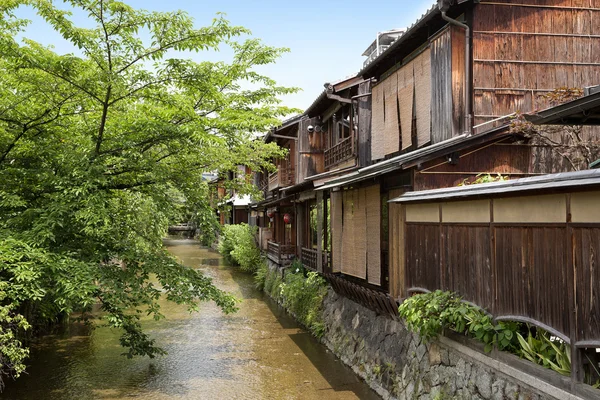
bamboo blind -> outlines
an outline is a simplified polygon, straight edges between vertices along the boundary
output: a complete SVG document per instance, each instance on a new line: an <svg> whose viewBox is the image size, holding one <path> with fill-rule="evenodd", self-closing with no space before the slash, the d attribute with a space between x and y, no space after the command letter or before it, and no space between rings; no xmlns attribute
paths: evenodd
<svg viewBox="0 0 600 400"><path fill-rule="evenodd" d="M381 214L381 206L380 185L374 185L366 188L365 192L366 198L366 233L368 282L375 285L381 285L381 249L380 236L381 222L380 224Z"/></svg>
<svg viewBox="0 0 600 400"><path fill-rule="evenodd" d="M372 159L374 160L383 158L385 156L384 133L385 124L384 119L384 86L383 82L372 88L372 112L371 145Z"/></svg>
<svg viewBox="0 0 600 400"><path fill-rule="evenodd" d="M331 192L331 219L330 217L331 224L332 246L332 272L341 272L342 258L341 260L342 250L342 192Z"/></svg>
<svg viewBox="0 0 600 400"><path fill-rule="evenodd" d="M418 148L430 142L431 98L431 68L430 51L424 51L413 61L414 65L415 93L415 102L417 125L417 142Z"/></svg>
<svg viewBox="0 0 600 400"><path fill-rule="evenodd" d="M343 196L342 245L342 263L341 267L342 273L358 277L361 277L360 270L356 268L355 249L354 239L355 235L354 217L357 210L355 209L356 205L354 199L354 190L343 191Z"/></svg>
<svg viewBox="0 0 600 400"><path fill-rule="evenodd" d="M354 191L355 204L354 225L354 270L358 272L357 276L363 279L366 279L367 251L367 213L366 190L365 188L361 188Z"/></svg>
<svg viewBox="0 0 600 400"><path fill-rule="evenodd" d="M385 111L384 118L385 125L384 134L384 150L385 154L388 154L396 152L400 150L400 144L398 120L398 114L397 95L398 89L397 74L395 73L384 80Z"/></svg>
<svg viewBox="0 0 600 400"><path fill-rule="evenodd" d="M412 131L413 101L414 97L413 72L413 67L411 62L398 71L398 97L400 108L401 134L402 136L402 151L412 145L411 137Z"/></svg>

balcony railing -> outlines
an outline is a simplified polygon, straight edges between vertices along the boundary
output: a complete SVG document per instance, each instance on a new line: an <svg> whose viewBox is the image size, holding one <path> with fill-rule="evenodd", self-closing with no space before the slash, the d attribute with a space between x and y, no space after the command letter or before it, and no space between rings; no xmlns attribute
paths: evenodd
<svg viewBox="0 0 600 400"><path fill-rule="evenodd" d="M349 137L344 139L340 142L332 147L326 150L324 154L325 162L325 168L331 167L353 157L352 135Z"/></svg>
<svg viewBox="0 0 600 400"><path fill-rule="evenodd" d="M372 51L372 52L363 63L363 67L365 67L372 62L388 48L389 48L389 45L380 45L380 46Z"/></svg>
<svg viewBox="0 0 600 400"><path fill-rule="evenodd" d="M280 166L278 171L274 172L269 175L268 184L268 191L274 190L281 187L292 186L295 182L295 169L291 166Z"/></svg>
<svg viewBox="0 0 600 400"><path fill-rule="evenodd" d="M279 171L280 175L280 186L284 187L286 186L290 186L294 184L295 178L294 168L292 166L289 166L285 167L281 167Z"/></svg>
<svg viewBox="0 0 600 400"><path fill-rule="evenodd" d="M295 254L295 245L282 245L272 241L267 241L267 257L276 263L282 265L287 264L291 261Z"/></svg>
<svg viewBox="0 0 600 400"><path fill-rule="evenodd" d="M278 182L278 171L271 173L268 178L268 189L269 191L277 189L279 187Z"/></svg>
<svg viewBox="0 0 600 400"><path fill-rule="evenodd" d="M317 265L318 255L317 250L313 249L305 248L303 247L301 250L301 261L304 266L309 269L317 271Z"/></svg>

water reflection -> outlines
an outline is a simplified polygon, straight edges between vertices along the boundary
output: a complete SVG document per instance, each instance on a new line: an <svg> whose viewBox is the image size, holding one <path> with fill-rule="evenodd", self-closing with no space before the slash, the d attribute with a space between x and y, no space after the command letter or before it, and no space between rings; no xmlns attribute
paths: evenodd
<svg viewBox="0 0 600 400"><path fill-rule="evenodd" d="M160 303L168 319L157 322L148 319L144 324L160 345L168 351L168 355L154 359L138 358L131 360L119 355L124 351L117 342L119 333L108 328L97 328L90 333L88 327L73 323L64 334L46 338L33 348L28 375L14 383L10 382L2 398L14 399L120 399L136 397L146 399L377 399L376 395L346 367L302 329L272 301L255 289L252 277L226 265L218 254L208 249L201 249L195 241L181 239L164 241L170 251L192 268L197 268L214 279L215 284L242 299L239 313L224 316L214 304L203 304L200 313L189 314L186 309L167 302Z"/></svg>

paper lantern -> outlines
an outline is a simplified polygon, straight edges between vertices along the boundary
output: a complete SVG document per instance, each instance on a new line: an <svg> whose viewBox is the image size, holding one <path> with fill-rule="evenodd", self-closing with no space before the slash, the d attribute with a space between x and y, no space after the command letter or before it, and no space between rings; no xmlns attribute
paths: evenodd
<svg viewBox="0 0 600 400"><path fill-rule="evenodd" d="M290 214L286 213L285 215L284 213L283 219L286 224L287 224L291 223L292 219L292 216Z"/></svg>

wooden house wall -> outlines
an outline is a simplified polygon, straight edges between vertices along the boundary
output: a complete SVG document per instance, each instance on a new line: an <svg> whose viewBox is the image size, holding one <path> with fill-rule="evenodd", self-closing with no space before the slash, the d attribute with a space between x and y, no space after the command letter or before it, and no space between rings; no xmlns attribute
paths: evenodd
<svg viewBox="0 0 600 400"><path fill-rule="evenodd" d="M298 144L298 160L297 183L302 183L307 177L324 172L324 155L326 132L308 132L308 126L312 124L313 128L319 124L318 118L308 118L299 121Z"/></svg>
<svg viewBox="0 0 600 400"><path fill-rule="evenodd" d="M484 1L474 6L473 23L473 72L475 125L518 111L524 112L545 108L549 105L543 95L559 87L582 87L598 84L600 80L600 24L600 8L597 0L522 0L517 3L506 1Z"/></svg>
<svg viewBox="0 0 600 400"><path fill-rule="evenodd" d="M509 175L513 178L525 177L534 172L531 160L531 146L515 144L508 142L499 142L492 144L485 144L457 153L460 157L458 163L454 165L448 163L448 156L443 156L423 163L421 169L414 169L413 190L423 190L456 186L465 180L471 181L480 173L484 173Z"/></svg>
<svg viewBox="0 0 600 400"><path fill-rule="evenodd" d="M456 291L465 299L484 308L500 319L520 320L533 323L575 343L585 341L600 340L600 326L596 313L600 305L600 287L597 283L600 276L597 266L597 259L600 249L600 210L597 206L600 191L574 193L526 195L502 198L414 204L405 204L404 241L406 257L405 273L393 272L403 280L399 283L407 293L438 289ZM567 220L568 215L582 216L575 222Z"/></svg>

